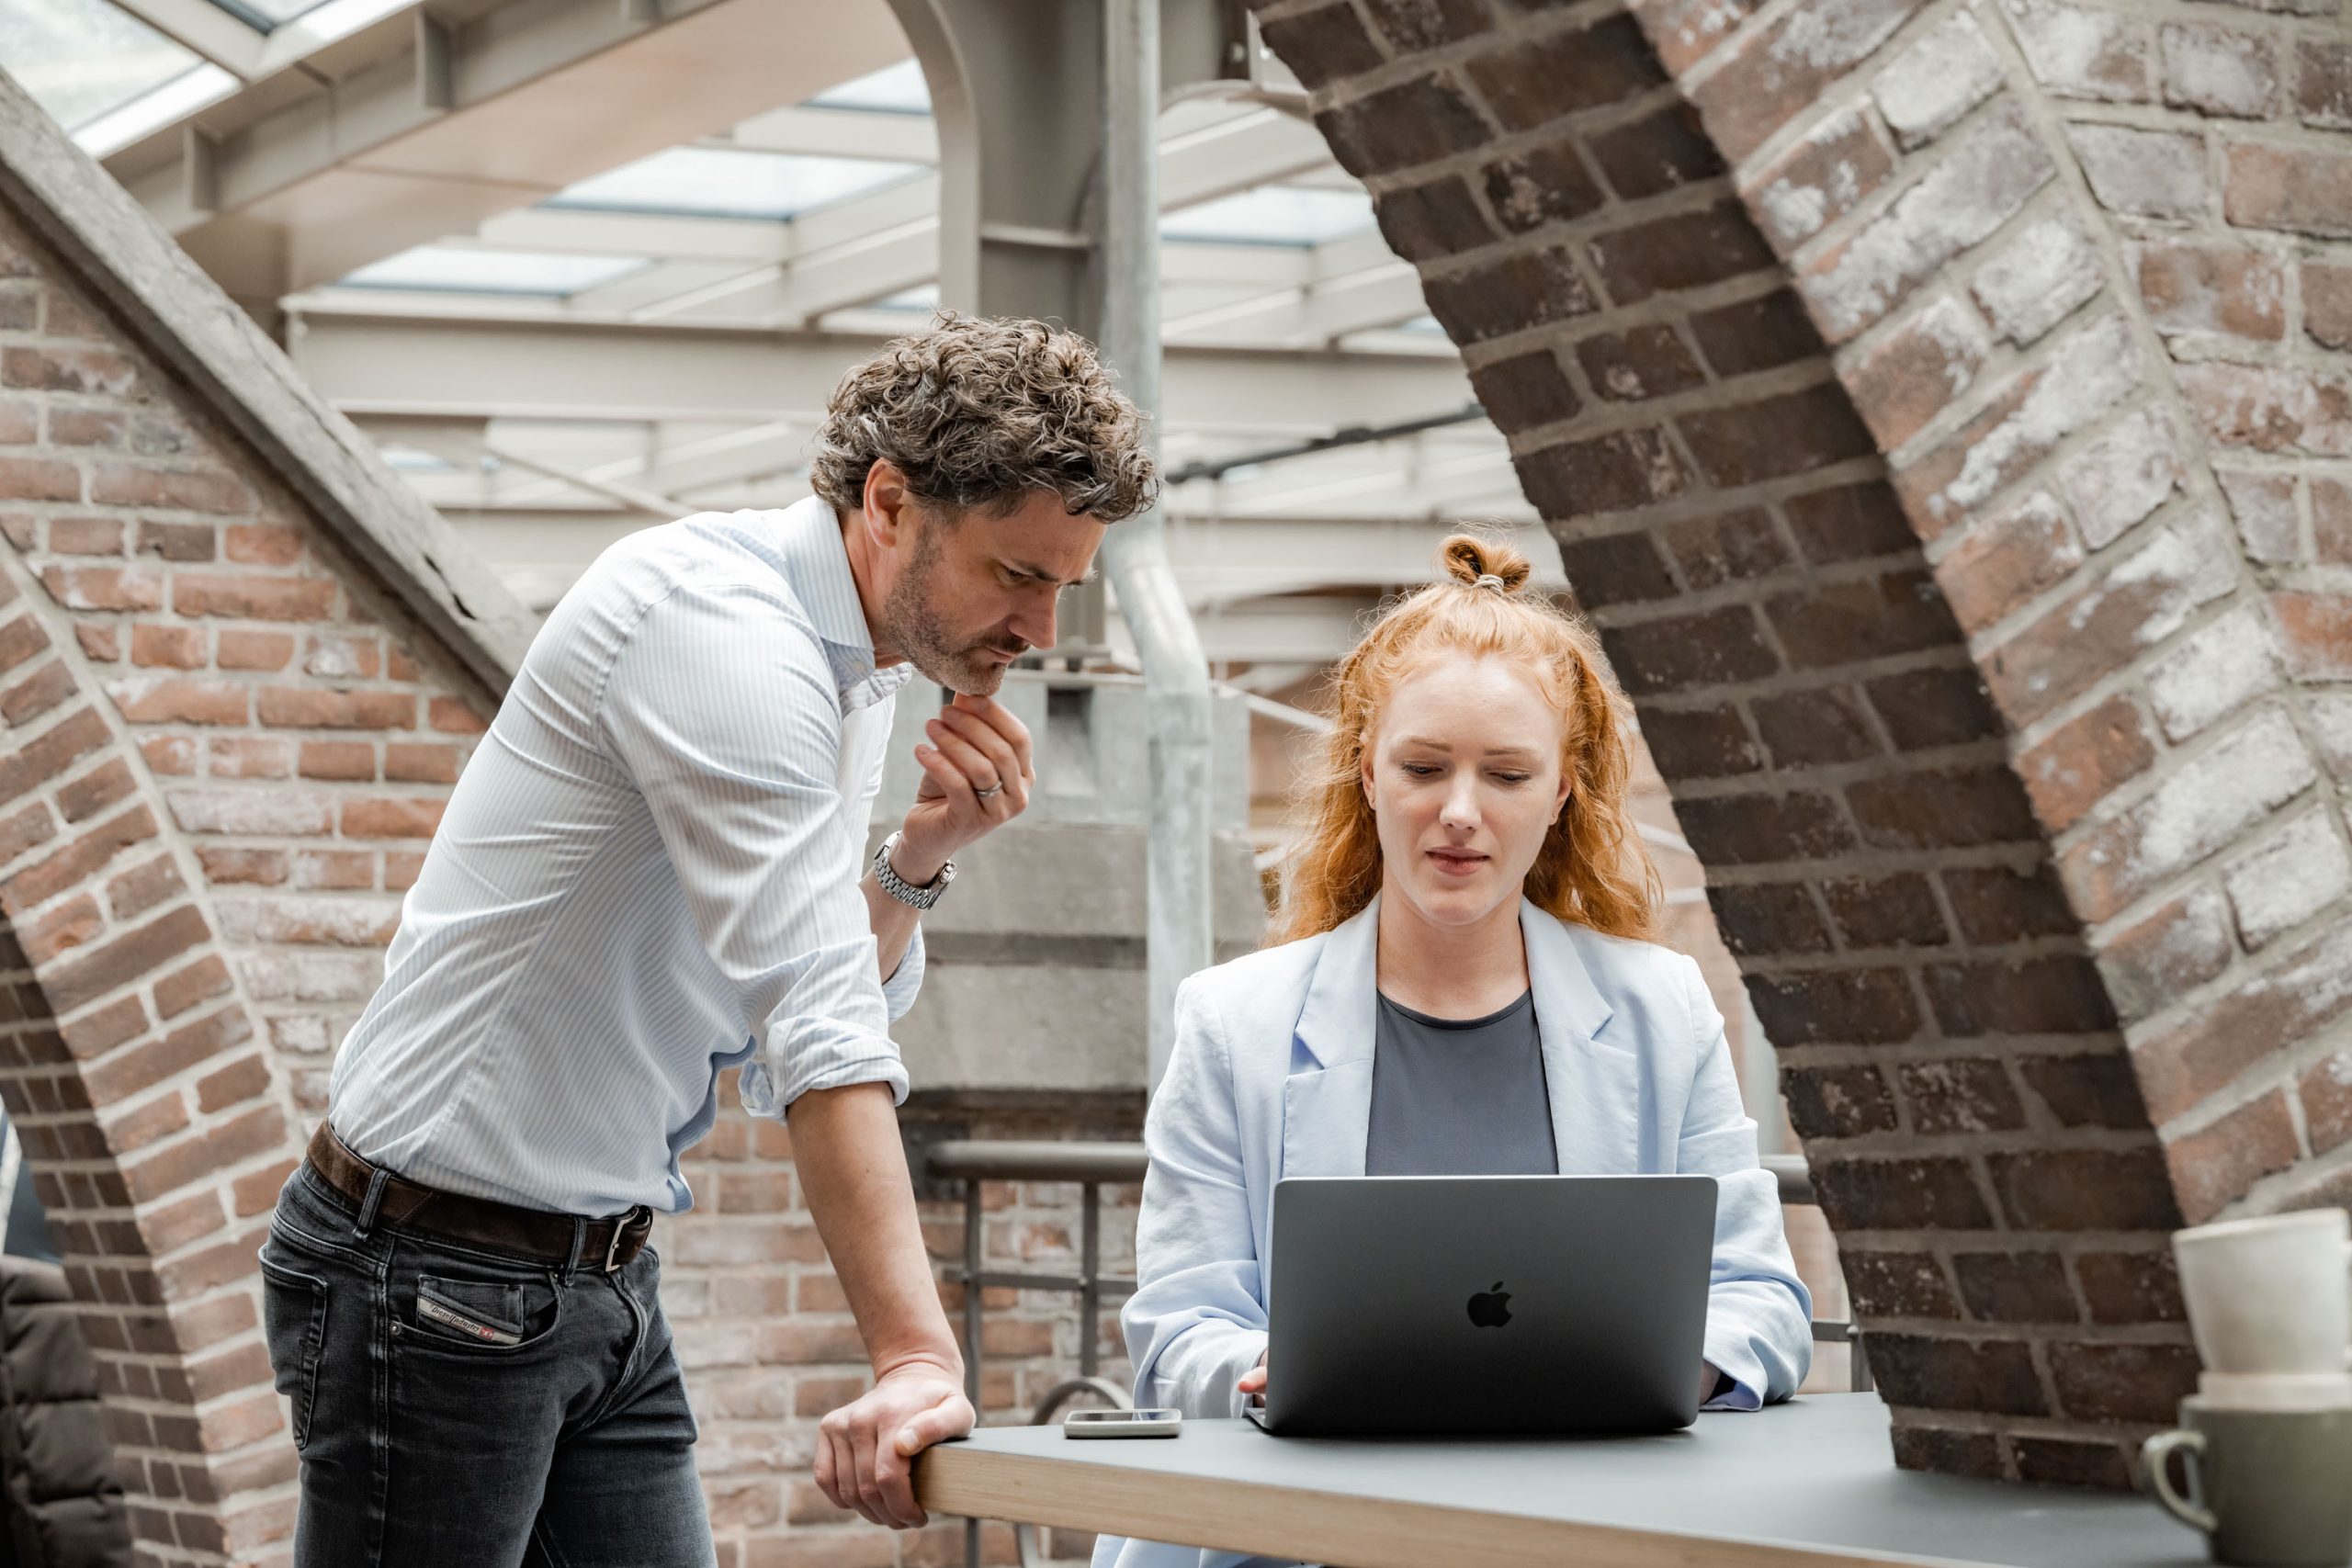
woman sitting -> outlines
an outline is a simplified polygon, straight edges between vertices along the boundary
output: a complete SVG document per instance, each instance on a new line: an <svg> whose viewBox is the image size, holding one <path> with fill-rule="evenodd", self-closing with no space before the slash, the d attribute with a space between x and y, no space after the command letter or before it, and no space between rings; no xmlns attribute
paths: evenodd
<svg viewBox="0 0 2352 1568"><path fill-rule="evenodd" d="M1524 592L1530 565L1509 547L1456 535L1440 551L1448 578L1390 608L1338 669L1335 725L1306 793L1305 835L1291 863L1278 944L1194 976L1179 991L1176 1047L1147 1121L1150 1162L1137 1228L1139 1289L1123 1312L1139 1405L1178 1406L1187 1416L1235 1416L1267 1386L1266 1258L1275 1183L1295 1176L1702 1173L1720 1181L1702 1366L1690 1369L1707 1410L1749 1410L1792 1394L1810 1365L1810 1302L1788 1254L1774 1179L1761 1168L1722 1028L1696 964L1652 940L1658 886L1628 811L1629 712L1585 626ZM1095 1561L1128 1568L1196 1562L1193 1550L1105 1539Z"/></svg>

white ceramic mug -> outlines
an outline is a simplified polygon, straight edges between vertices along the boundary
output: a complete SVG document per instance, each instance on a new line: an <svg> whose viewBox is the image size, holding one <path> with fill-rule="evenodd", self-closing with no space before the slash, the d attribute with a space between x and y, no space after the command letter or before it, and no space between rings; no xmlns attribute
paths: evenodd
<svg viewBox="0 0 2352 1568"><path fill-rule="evenodd" d="M2334 1373L2266 1373L2244 1374L2208 1371L2200 1374L2199 1396L2212 1407L2251 1411L2303 1412L2341 1409L2352 1411L2352 1371Z"/></svg>
<svg viewBox="0 0 2352 1568"><path fill-rule="evenodd" d="M2196 1348L2207 1370L2226 1375L2342 1373L2352 1362L2352 1214L2333 1207L2221 1223L2179 1231L2172 1239Z"/></svg>

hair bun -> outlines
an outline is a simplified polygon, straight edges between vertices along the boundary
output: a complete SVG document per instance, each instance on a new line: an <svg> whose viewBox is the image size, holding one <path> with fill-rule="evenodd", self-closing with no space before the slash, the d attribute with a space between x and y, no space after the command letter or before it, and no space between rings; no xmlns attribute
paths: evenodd
<svg viewBox="0 0 2352 1568"><path fill-rule="evenodd" d="M1532 566L1526 556L1501 540L1458 533L1448 537L1440 547L1437 558L1441 570L1454 581L1468 586L1489 586L1508 595L1521 592L1532 576Z"/></svg>

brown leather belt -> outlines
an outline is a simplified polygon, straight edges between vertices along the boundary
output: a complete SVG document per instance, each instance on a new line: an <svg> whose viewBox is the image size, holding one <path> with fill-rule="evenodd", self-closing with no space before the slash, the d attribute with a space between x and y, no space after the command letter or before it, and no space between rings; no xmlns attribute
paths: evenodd
<svg viewBox="0 0 2352 1568"><path fill-rule="evenodd" d="M382 1180L373 1219L561 1264L571 1263L611 1273L630 1262L650 1240L653 1213L641 1204L617 1216L582 1222L568 1214L531 1209L432 1189L381 1170L350 1150L322 1119L307 1150L307 1164L334 1190L365 1211L371 1189Z"/></svg>

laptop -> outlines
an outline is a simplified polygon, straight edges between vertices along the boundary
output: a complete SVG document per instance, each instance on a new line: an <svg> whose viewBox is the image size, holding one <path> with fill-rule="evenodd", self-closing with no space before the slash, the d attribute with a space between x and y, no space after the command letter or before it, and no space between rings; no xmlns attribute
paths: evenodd
<svg viewBox="0 0 2352 1568"><path fill-rule="evenodd" d="M1519 1176L1282 1179L1275 1189L1272 1239L1268 1403L1249 1416L1277 1435L1395 1435L1645 1432L1688 1427L1697 1416L1717 1195L1715 1179L1703 1176Z"/></svg>

